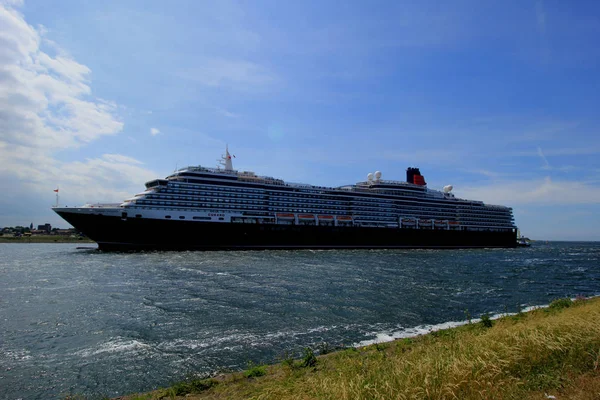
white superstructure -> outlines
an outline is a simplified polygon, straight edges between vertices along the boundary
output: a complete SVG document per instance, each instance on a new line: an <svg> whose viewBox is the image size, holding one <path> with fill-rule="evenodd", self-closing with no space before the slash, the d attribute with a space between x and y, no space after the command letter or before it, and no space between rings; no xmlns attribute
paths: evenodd
<svg viewBox="0 0 600 400"><path fill-rule="evenodd" d="M446 186L443 191L428 189L418 169L410 168L410 179L418 183L384 180L380 171L368 175L367 181L335 188L289 183L269 176L259 176L249 171L238 171L233 169L231 153L227 149L221 161L222 168L209 168L198 166L182 168L165 178L146 182L146 190L123 202L116 210L97 207L93 212L121 213L124 218L170 219L228 223L261 223L293 225L367 226L389 228L504 231L516 229L511 208L457 198L451 192L453 186Z"/></svg>

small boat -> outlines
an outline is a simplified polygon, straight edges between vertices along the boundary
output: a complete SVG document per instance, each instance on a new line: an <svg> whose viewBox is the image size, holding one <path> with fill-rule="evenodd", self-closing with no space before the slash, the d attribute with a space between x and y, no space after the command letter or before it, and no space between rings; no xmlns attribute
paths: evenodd
<svg viewBox="0 0 600 400"><path fill-rule="evenodd" d="M275 215L278 217L276 218L285 219L294 219L294 214L280 213Z"/></svg>
<svg viewBox="0 0 600 400"><path fill-rule="evenodd" d="M352 221L352 217L350 216L338 216L335 218L339 221Z"/></svg>
<svg viewBox="0 0 600 400"><path fill-rule="evenodd" d="M307 219L314 220L315 218L316 217L312 214L299 214L298 217L298 219Z"/></svg>
<svg viewBox="0 0 600 400"><path fill-rule="evenodd" d="M517 247L530 247L531 245L529 238L522 236L520 229L517 229L517 244L516 242Z"/></svg>
<svg viewBox="0 0 600 400"><path fill-rule="evenodd" d="M329 215L318 215L318 219L323 220L333 220L333 216Z"/></svg>
<svg viewBox="0 0 600 400"><path fill-rule="evenodd" d="M402 225L413 226L416 224L416 220L413 218L403 218L402 221Z"/></svg>

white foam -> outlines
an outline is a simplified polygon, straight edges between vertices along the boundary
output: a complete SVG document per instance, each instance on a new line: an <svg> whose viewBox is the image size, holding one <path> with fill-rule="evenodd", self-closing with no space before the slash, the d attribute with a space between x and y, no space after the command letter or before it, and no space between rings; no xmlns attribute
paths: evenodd
<svg viewBox="0 0 600 400"><path fill-rule="evenodd" d="M177 350L179 348L184 348L193 350L213 347L228 342L255 342L257 336L249 333L233 333L225 336L207 339L178 339L171 341L160 343L157 347L164 350L171 351Z"/></svg>
<svg viewBox="0 0 600 400"><path fill-rule="evenodd" d="M421 325L409 328L402 328L397 331L393 331L371 332L375 337L371 339L361 341L352 345L354 347L359 347L366 346L378 343L383 343L401 339L415 337L437 331L456 327L472 323L478 323L482 320L479 318L473 318L475 319L460 321L451 321L433 325ZM549 307L549 304L542 305L526 306L519 312L526 312ZM498 313L490 316L490 319L495 320L507 316L515 315L518 313ZM586 297L588 298L599 297L600 295ZM574 301L575 297L570 299Z"/></svg>
<svg viewBox="0 0 600 400"><path fill-rule="evenodd" d="M24 350L20 350L12 351L10 350L2 352L4 357L13 361L25 361L29 360L33 358L30 354L30 351L23 349Z"/></svg>
<svg viewBox="0 0 600 400"><path fill-rule="evenodd" d="M378 343L390 342L399 339L414 337L445 329L461 326L470 323L467 321L450 321L434 325L420 325L415 327L403 328L397 331L379 332L374 332L371 334L375 335L375 338L361 341L352 345L354 347L360 347Z"/></svg>
<svg viewBox="0 0 600 400"><path fill-rule="evenodd" d="M142 349L146 349L150 347L149 345L141 342L137 340L125 340L122 338L118 337L101 344L94 348L84 349L76 352L75 354L82 357L87 357L105 353L114 353L125 352L138 351Z"/></svg>

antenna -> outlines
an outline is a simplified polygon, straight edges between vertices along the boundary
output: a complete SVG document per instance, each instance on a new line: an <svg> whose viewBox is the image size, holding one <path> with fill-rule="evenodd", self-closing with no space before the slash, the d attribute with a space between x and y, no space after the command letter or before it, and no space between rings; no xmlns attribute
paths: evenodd
<svg viewBox="0 0 600 400"><path fill-rule="evenodd" d="M226 145L226 151L224 155L223 154L220 160L218 160L219 164L219 165L224 167L225 171L233 171L232 158L232 157L228 150L228 145Z"/></svg>

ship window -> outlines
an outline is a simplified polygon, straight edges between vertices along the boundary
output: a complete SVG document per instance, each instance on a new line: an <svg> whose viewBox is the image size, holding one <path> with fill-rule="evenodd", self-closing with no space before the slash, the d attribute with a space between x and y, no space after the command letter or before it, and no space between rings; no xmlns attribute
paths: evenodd
<svg viewBox="0 0 600 400"><path fill-rule="evenodd" d="M140 214L136 214L136 218L140 218L143 216Z"/></svg>
<svg viewBox="0 0 600 400"><path fill-rule="evenodd" d="M169 215L165 215L166 220L167 219L170 219L172 217Z"/></svg>
<svg viewBox="0 0 600 400"><path fill-rule="evenodd" d="M224 220L224 218L220 217L219 220Z"/></svg>
<svg viewBox="0 0 600 400"><path fill-rule="evenodd" d="M185 216L179 216L179 219L185 219Z"/></svg>

